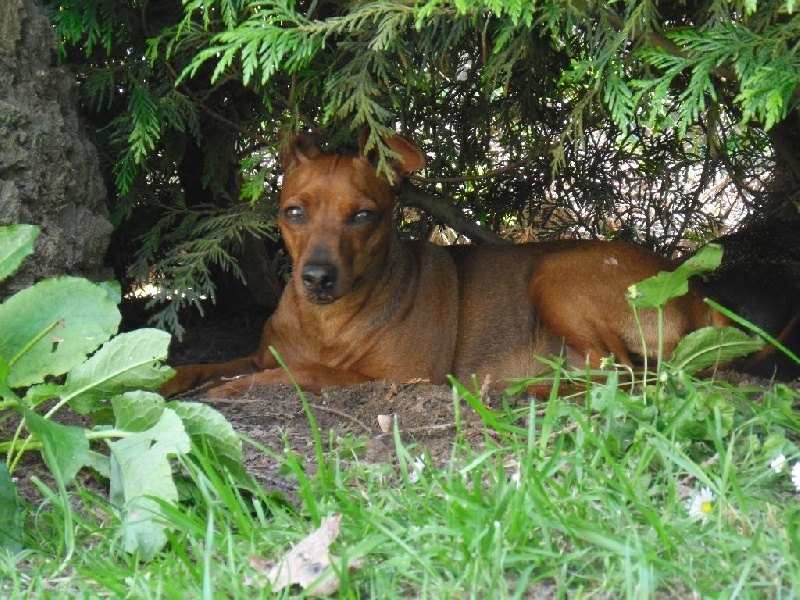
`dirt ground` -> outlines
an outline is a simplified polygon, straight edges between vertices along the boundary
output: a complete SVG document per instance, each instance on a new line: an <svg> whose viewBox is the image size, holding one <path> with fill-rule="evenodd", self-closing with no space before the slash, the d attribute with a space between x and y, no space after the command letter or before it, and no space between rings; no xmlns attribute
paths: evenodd
<svg viewBox="0 0 800 600"><path fill-rule="evenodd" d="M314 418L325 442L331 429L337 438L354 437L366 438L366 452L360 459L376 463L392 463L396 457L391 424L396 417L404 443L418 445L420 452L425 448L435 465L443 464L450 458L456 420L452 389L448 386L419 383L393 383L371 382L345 389L328 388L320 395L306 394ZM313 435L299 396L294 389L284 385L255 387L241 396L223 399L206 398L202 393L186 394L180 399L206 401L225 415L237 431L282 455L286 444L305 459L312 469L316 461ZM230 318L213 320L187 330L182 342L172 341L170 363L175 366L195 362L218 362L248 355L256 349L260 339L262 320L251 314L241 314ZM278 463L250 444L245 444L245 465L249 473L258 478L267 488L293 495L296 483L280 476ZM463 433L477 445L481 443L482 435L479 416L462 402L459 416Z"/></svg>

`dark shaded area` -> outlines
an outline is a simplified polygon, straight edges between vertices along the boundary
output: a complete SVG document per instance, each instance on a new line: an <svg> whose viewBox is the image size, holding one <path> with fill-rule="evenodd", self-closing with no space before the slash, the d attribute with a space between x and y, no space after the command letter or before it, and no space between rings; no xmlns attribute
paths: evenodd
<svg viewBox="0 0 800 600"><path fill-rule="evenodd" d="M763 221L754 223L714 241L724 247L723 259L719 269L705 277L708 294L722 305L761 328L797 355L800 355L800 219L781 221ZM782 352L769 349L741 361L737 366L754 375L767 378L774 376L782 380L792 380L800 377L800 366Z"/></svg>

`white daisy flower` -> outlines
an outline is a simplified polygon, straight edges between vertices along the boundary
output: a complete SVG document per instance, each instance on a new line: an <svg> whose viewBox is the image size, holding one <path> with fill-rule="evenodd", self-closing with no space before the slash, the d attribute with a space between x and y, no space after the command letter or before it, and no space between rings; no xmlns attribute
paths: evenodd
<svg viewBox="0 0 800 600"><path fill-rule="evenodd" d="M690 517L696 520L701 519L705 523L713 511L715 496L713 492L707 487L703 487L691 500L688 506L688 510Z"/></svg>
<svg viewBox="0 0 800 600"><path fill-rule="evenodd" d="M800 492L800 460L793 465L791 473L792 481L796 489L796 491Z"/></svg>
<svg viewBox="0 0 800 600"><path fill-rule="evenodd" d="M781 473L785 469L786 465L786 458L782 453L770 462L770 466L774 471L776 473Z"/></svg>

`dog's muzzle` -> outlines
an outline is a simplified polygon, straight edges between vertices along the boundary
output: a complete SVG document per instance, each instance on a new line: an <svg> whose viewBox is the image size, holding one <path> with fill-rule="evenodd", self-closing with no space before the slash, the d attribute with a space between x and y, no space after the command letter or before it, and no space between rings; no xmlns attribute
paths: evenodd
<svg viewBox="0 0 800 600"><path fill-rule="evenodd" d="M338 269L333 265L325 263L307 263L303 268L301 274L301 279L306 292L306 296L309 301L318 304L327 304L333 302L336 298L334 292L338 277Z"/></svg>

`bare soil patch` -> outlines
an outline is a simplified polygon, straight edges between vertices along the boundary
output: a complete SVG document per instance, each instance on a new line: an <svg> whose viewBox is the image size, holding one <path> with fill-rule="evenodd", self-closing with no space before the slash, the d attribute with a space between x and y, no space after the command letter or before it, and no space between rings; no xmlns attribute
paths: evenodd
<svg viewBox="0 0 800 600"><path fill-rule="evenodd" d="M450 459L457 421L452 389L448 386L414 383L370 382L349 388L328 388L320 395L306 394L314 420L326 444L332 430L334 439L365 437L366 452L358 459L376 463L392 463L396 456L392 430L385 428L396 420L404 443L417 445L420 453L426 451L437 466ZM280 455L289 447L304 459L312 472L316 465L313 431L297 390L284 385L257 386L240 396L224 399L208 398L201 393L184 395L180 398L207 402L226 416L236 430ZM257 315L240 313L231 317L203 321L187 331L182 342L172 342L170 365L224 361L250 354L258 347L263 321ZM281 491L292 496L297 484L287 479L280 473L280 464L253 445L245 444L245 465L248 471L264 483L267 489ZM483 434L480 417L461 401L458 418L463 435L480 445Z"/></svg>

